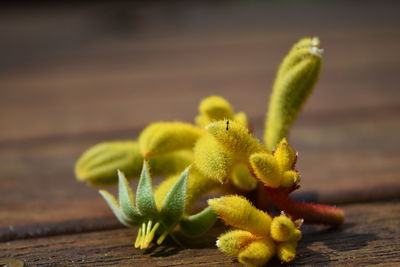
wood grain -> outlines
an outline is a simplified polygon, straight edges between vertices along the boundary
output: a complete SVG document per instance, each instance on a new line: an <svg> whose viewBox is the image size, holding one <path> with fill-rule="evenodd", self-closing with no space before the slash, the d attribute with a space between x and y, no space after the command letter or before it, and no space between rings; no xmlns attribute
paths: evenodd
<svg viewBox="0 0 400 267"><path fill-rule="evenodd" d="M224 227L220 226L214 228L206 237L193 240L186 240L187 249L181 249L170 243L166 246L152 247L146 251L135 249L132 244L135 237L135 230L131 229L111 230L92 233L69 235L25 240L0 243L0 255L9 258L23 260L29 265L52 266L56 265L71 266L90 266L117 265L122 266L146 264L148 266L241 266L213 248L216 235L224 231ZM346 223L338 229L329 229L322 227L306 226L303 231L304 237L300 243L296 260L290 265L323 266L329 265L336 266L371 265L380 264L386 266L393 266L400 262L400 246L398 221L400 217L400 202L388 202L348 205L343 207L346 213ZM280 264L276 261L272 261L272 267Z"/></svg>

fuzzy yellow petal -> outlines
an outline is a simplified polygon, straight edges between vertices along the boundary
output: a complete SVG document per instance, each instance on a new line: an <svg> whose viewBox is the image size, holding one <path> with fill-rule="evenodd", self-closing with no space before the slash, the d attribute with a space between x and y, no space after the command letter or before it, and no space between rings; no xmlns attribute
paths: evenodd
<svg viewBox="0 0 400 267"><path fill-rule="evenodd" d="M112 184L118 181L116 173L118 169L124 172L129 177L136 177L140 175L143 162L143 158L140 152L138 143L134 141L113 141L109 142L102 142L90 148L83 153L77 161L75 165L75 174L78 180L86 182L93 185L99 185Z"/></svg>
<svg viewBox="0 0 400 267"><path fill-rule="evenodd" d="M255 241L249 244L246 249L239 253L238 258L239 262L247 266L256 267L265 265L275 254L275 243L271 239L267 238L268 239L263 239Z"/></svg>
<svg viewBox="0 0 400 267"><path fill-rule="evenodd" d="M251 154L264 151L264 149L260 142L250 133L246 127L239 123L234 121L220 121L209 124L205 129L213 136L217 139L219 143L223 145L227 150L234 154L237 159L242 161L247 162L250 155Z"/></svg>
<svg viewBox="0 0 400 267"><path fill-rule="evenodd" d="M179 122L158 122L151 124L143 130L139 137L139 143L142 154L147 158L163 154L177 150L186 149L192 148L197 139L205 132L199 128L187 123Z"/></svg>
<svg viewBox="0 0 400 267"><path fill-rule="evenodd" d="M270 232L271 217L266 213L254 207L248 200L241 196L235 195L229 195L218 198L210 199L209 198L208 203L212 208L226 224L230 225L237 228L248 231L254 234L262 236L269 236Z"/></svg>
<svg viewBox="0 0 400 267"><path fill-rule="evenodd" d="M192 167L189 175L186 187L185 212L189 213L193 205L199 198L203 194L215 188L219 184L215 181L213 181L208 178L204 176L194 167ZM158 210L161 210L162 205L165 198L168 193L172 187L176 182L180 176L179 174L170 177L161 182L156 188L154 193L154 197L156 205Z"/></svg>
<svg viewBox="0 0 400 267"><path fill-rule="evenodd" d="M293 168L297 158L296 152L288 143L286 139L285 137L276 147L275 151L273 153L282 172L283 171L289 170Z"/></svg>
<svg viewBox="0 0 400 267"><path fill-rule="evenodd" d="M254 190L257 186L258 182L252 175L249 170L249 169L246 164L241 163L237 164L236 164L232 172L232 183L241 190L248 191Z"/></svg>
<svg viewBox="0 0 400 267"><path fill-rule="evenodd" d="M271 224L271 236L275 241L280 242L285 242L293 238L295 231L299 231L295 226L294 222L288 217L287 216L282 214L282 215L273 218Z"/></svg>
<svg viewBox="0 0 400 267"><path fill-rule="evenodd" d="M292 261L296 257L297 243L298 242L284 242L278 244L276 249L278 258L283 262L288 262Z"/></svg>
<svg viewBox="0 0 400 267"><path fill-rule="evenodd" d="M266 185L270 187L275 188L279 187L280 185L281 178L276 160L274 156L268 153L255 153L250 156L250 163L256 176Z"/></svg>
<svg viewBox="0 0 400 267"><path fill-rule="evenodd" d="M207 133L198 139L194 148L194 164L196 167L203 175L221 183L225 182L229 175L233 166L233 159L231 154L211 135Z"/></svg>
<svg viewBox="0 0 400 267"><path fill-rule="evenodd" d="M227 232L218 237L216 245L222 252L227 254L231 256L236 256L243 250L253 241L254 241L258 238L257 237L251 233L247 231L239 230L234 230Z"/></svg>

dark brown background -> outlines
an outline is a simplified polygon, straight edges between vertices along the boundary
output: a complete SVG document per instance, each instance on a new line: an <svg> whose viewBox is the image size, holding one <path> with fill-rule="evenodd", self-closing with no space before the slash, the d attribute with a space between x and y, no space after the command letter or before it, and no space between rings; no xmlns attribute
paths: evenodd
<svg viewBox="0 0 400 267"><path fill-rule="evenodd" d="M16 4L1 7L0 26L0 238L0 258L20 259L31 265L139 265L145 262L149 266L232 266L232 260L218 252L214 246L215 235L222 231L222 226L217 227L205 238L190 243L189 249L181 250L171 245L144 252L132 248L135 230L121 228L95 190L75 181L73 173L74 161L84 149L102 140L135 138L140 130L151 121L162 120L192 121L201 98L213 94L222 95L234 104L235 110L247 112L258 136L262 135L264 112L277 66L291 45L302 36L320 36L325 51L323 71L317 87L292 131L291 142L300 153L299 166L303 179L297 198L341 205L347 213L347 223L338 230L307 226L294 265L334 265L381 264L388 267L400 261L399 195L400 145L400 77L399 73L400 57L400 5L394 1L323 1L274 1L267 3L259 1L208 1L199 3L163 2L134 3L114 2L62 4L55 6L50 3Z"/></svg>

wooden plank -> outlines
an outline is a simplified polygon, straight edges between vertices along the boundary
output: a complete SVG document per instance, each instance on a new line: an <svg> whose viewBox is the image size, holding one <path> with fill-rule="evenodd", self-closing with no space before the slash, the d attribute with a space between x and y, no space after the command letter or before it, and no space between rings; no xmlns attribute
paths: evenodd
<svg viewBox="0 0 400 267"><path fill-rule="evenodd" d="M183 250L170 243L166 246L152 247L146 251L134 249L132 243L135 237L135 230L131 229L112 230L81 234L32 239L0 243L0 253L2 257L22 260L29 265L33 264L44 266L56 265L71 266L76 265L85 266L120 265L118 266L146 264L148 266L241 266L230 258L222 254L214 247L215 237L225 229L220 224L204 237L185 241L188 248ZM343 206L346 212L346 223L338 229L329 229L321 227L308 226L303 229L304 236L299 245L298 256L292 265L321 266L345 266L361 265L365 266L379 264L386 266L392 266L400 262L400 241L397 237L400 233L400 228L398 222L400 218L400 202L396 201ZM279 266L278 262L274 260L270 266Z"/></svg>

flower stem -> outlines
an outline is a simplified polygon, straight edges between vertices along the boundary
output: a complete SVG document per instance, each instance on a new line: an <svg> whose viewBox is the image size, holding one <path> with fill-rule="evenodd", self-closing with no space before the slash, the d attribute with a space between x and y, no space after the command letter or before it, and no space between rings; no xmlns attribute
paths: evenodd
<svg viewBox="0 0 400 267"><path fill-rule="evenodd" d="M263 186L274 203L278 209L282 210L289 215L294 219L304 219L304 223L315 224L321 224L325 225L338 226L344 222L344 211L341 209L334 206L323 205L319 204L305 203L298 203L293 201L289 196L289 192L287 189L283 189L277 188L277 189Z"/></svg>

